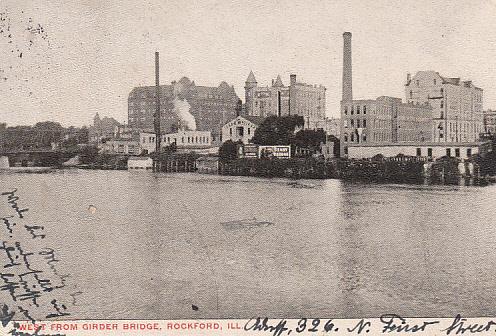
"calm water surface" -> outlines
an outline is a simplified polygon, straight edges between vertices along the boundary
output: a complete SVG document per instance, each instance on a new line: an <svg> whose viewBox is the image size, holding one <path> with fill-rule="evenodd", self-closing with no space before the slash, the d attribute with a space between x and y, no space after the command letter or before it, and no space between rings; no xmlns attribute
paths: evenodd
<svg viewBox="0 0 496 336"><path fill-rule="evenodd" d="M286 317L372 317L391 312L407 316L452 316L457 313L472 316L496 315L496 186L485 187L382 185L350 184L335 180L300 180L296 185L290 180L184 174L156 174L140 172L67 170L46 174L0 174L1 189L18 188L21 204L29 208L29 219L46 227L47 241L57 252L61 272L71 274L70 284L82 292L71 311L73 319L128 318L136 319ZM90 204L98 208L94 214L87 210ZM200 308L193 312L192 304Z"/></svg>

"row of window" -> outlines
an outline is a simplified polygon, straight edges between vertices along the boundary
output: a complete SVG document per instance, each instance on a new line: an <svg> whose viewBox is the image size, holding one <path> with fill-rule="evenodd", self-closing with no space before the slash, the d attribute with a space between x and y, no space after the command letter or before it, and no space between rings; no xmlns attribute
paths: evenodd
<svg viewBox="0 0 496 336"><path fill-rule="evenodd" d="M416 148L416 156L422 156L423 153L422 148ZM432 157L433 155L433 149L431 148L427 148L427 157ZM455 148L455 157L459 158L461 153L461 152L460 148ZM450 148L446 148L446 156L451 157L452 153L452 149ZM472 148L467 148L466 151L466 156L469 157L472 155ZM346 146L344 149L345 154L348 154L348 149Z"/></svg>
<svg viewBox="0 0 496 336"><path fill-rule="evenodd" d="M154 90L150 92L143 92L139 93L135 92L130 94L128 98L139 98L143 99L150 98L155 98L156 96L156 91ZM209 93L205 94L197 94L197 95L193 93L193 94L190 95L194 97L196 96L201 98L216 99L223 99L226 98L222 95Z"/></svg>
<svg viewBox="0 0 496 336"><path fill-rule="evenodd" d="M443 97L444 97L444 89L442 88L440 88L440 96ZM413 97L413 92L414 94L413 90L410 90L409 93L410 99L414 98ZM419 86L418 84L418 80L417 82L417 86Z"/></svg>
<svg viewBox="0 0 496 336"><path fill-rule="evenodd" d="M209 143L209 137L207 136L191 136L186 137L181 137L181 143L196 144L205 144ZM164 143L172 144L170 143L177 143L177 138L173 137L166 137L164 136L162 140L163 140ZM149 136L148 139L148 143L155 143L155 137L153 136ZM146 143L148 138L144 137L142 139L142 143Z"/></svg>
<svg viewBox="0 0 496 336"><path fill-rule="evenodd" d="M360 105L355 105L357 106L351 106L350 109L350 115L354 115L356 111L357 116L358 115L362 113L361 112L365 115L367 112L367 107L365 104L362 108ZM347 115L348 115L348 111L349 107L345 105L344 110L344 114Z"/></svg>
<svg viewBox="0 0 496 336"><path fill-rule="evenodd" d="M227 102L223 100L219 101L212 101L198 100L193 102L200 104L201 105L220 106L227 105L231 107L232 107L236 106L231 102L233 101L227 101ZM135 101L129 101L128 104L129 107L140 106L145 106L156 105L156 100L146 100L137 102L139 101L133 102ZM172 100L165 100L163 99L160 101L161 105L171 104L172 106ZM193 103L190 100L189 103Z"/></svg>
<svg viewBox="0 0 496 336"><path fill-rule="evenodd" d="M244 136L244 127L237 127L237 136ZM231 137L233 134L233 129L232 126L229 130L229 133ZM251 135L251 129L249 126L247 129L247 134L250 135Z"/></svg>
<svg viewBox="0 0 496 336"><path fill-rule="evenodd" d="M432 158L433 154L432 148L427 148L427 156ZM472 155L472 148L467 148L466 151L466 156L469 157ZM416 155L418 156L422 156L422 148L416 148ZM452 152L451 149L452 148L446 148L446 156L451 157ZM455 157L460 157L460 148L455 148Z"/></svg>
<svg viewBox="0 0 496 336"><path fill-rule="evenodd" d="M347 133L345 133L343 139L344 137L344 142L365 142L367 141L367 136L366 134L362 134L361 139L362 137L361 141L360 141L360 137L358 134L352 133L351 133L349 137Z"/></svg>
<svg viewBox="0 0 496 336"><path fill-rule="evenodd" d="M365 128L367 127L367 120L365 119L362 120L358 119L350 119L350 127L355 128L353 127L360 128L362 127ZM345 119L344 122L344 126L345 128L348 127L348 120Z"/></svg>
<svg viewBox="0 0 496 336"><path fill-rule="evenodd" d="M418 88L420 85L420 81L418 80L417 79L415 83ZM437 83L437 79L433 79L433 84L436 85Z"/></svg>
<svg viewBox="0 0 496 336"><path fill-rule="evenodd" d="M146 121L146 118L144 117L138 118L134 118L130 117L129 120L130 123L134 122L137 121L135 122L142 121L142 122Z"/></svg>
<svg viewBox="0 0 496 336"><path fill-rule="evenodd" d="M127 145L121 144L116 144L112 145L110 150L116 153L125 154L127 153L132 154L139 154L140 150L139 146L131 145L132 144Z"/></svg>
<svg viewBox="0 0 496 336"><path fill-rule="evenodd" d="M387 142L391 141L391 134L387 133L388 134L382 133L378 133L374 132L373 135L373 141L376 142Z"/></svg>

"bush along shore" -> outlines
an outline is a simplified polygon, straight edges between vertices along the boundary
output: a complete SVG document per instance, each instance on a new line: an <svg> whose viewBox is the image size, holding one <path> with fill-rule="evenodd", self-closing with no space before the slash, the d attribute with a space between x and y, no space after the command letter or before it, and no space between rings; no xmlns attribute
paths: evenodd
<svg viewBox="0 0 496 336"><path fill-rule="evenodd" d="M227 161L219 161L219 174L224 175L250 176L263 177L276 177L299 178L306 178L310 179L319 178L328 178L332 177L330 174L329 165L326 161L313 158L291 158L287 159L267 158L258 159L256 158L243 158Z"/></svg>
<svg viewBox="0 0 496 336"><path fill-rule="evenodd" d="M219 162L219 174L224 175L267 177L281 177L299 179L323 179L330 178L364 182L421 184L425 183L444 184L459 184L461 180L470 181L465 184L483 185L491 182L491 178L481 176L479 164L472 162L461 163L457 158L444 158L431 162L424 158L416 157L399 156L390 158L378 157L370 159L343 159L335 158L326 160L319 158L292 158L288 159L266 158L261 159L251 158L237 159Z"/></svg>

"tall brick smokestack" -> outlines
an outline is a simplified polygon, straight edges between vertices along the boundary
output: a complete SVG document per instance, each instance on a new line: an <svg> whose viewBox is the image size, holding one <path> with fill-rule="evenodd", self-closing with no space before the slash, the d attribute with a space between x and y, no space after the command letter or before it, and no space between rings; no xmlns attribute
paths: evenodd
<svg viewBox="0 0 496 336"><path fill-rule="evenodd" d="M154 116L154 128L156 140L156 151L157 155L160 151L161 141L161 126L160 124L161 120L160 99L159 66L159 52L155 52L155 73L156 87L155 85L156 93L156 110Z"/></svg>
<svg viewBox="0 0 496 336"><path fill-rule="evenodd" d="M342 99L343 102L348 102L352 101L353 97L352 92L352 63L351 40L352 36L351 32L344 32L343 35L343 64Z"/></svg>

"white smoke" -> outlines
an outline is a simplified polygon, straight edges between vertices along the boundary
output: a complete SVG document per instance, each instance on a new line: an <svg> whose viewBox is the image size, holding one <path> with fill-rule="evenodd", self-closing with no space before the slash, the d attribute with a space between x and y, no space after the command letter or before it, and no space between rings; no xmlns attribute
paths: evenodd
<svg viewBox="0 0 496 336"><path fill-rule="evenodd" d="M186 127L189 130L196 130L196 121L194 116L189 112L190 110L190 104L184 99L180 99L176 96L173 102L174 106L173 110L176 115L177 115L181 122L181 125Z"/></svg>

